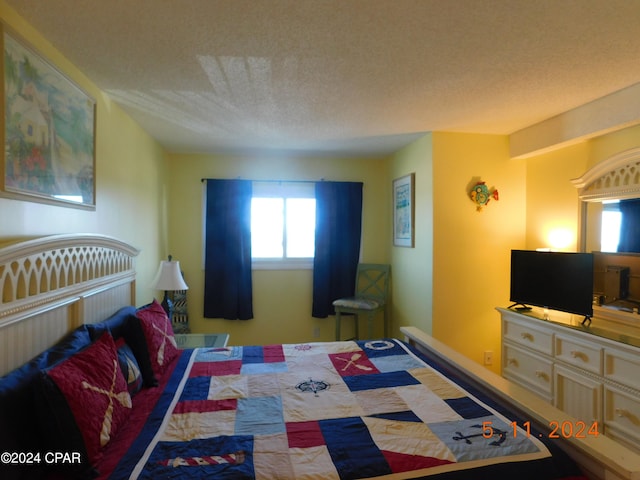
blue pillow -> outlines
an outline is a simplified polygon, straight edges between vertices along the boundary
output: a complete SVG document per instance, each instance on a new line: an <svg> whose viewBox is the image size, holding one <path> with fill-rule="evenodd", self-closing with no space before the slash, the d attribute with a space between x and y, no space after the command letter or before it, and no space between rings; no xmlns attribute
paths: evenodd
<svg viewBox="0 0 640 480"><path fill-rule="evenodd" d="M116 341L117 352L119 365L125 380L127 383L128 391L132 397L141 390L143 384L143 380L140 367L130 347L124 340L124 338L121 338Z"/></svg>
<svg viewBox="0 0 640 480"><path fill-rule="evenodd" d="M98 323L86 325L92 340L99 338L104 331L109 331L112 336L116 340L124 336L128 319L132 316L135 316L136 310L135 306L127 306L120 309L110 317Z"/></svg>

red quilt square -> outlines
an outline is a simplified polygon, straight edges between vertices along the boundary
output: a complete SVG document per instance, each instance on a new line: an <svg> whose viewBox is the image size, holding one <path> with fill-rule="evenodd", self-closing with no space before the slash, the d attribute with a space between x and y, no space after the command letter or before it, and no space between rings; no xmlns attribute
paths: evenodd
<svg viewBox="0 0 640 480"><path fill-rule="evenodd" d="M394 473L409 472L416 470L430 468L453 463L451 461L434 457L422 456L406 454L396 452L386 451L383 450L382 453Z"/></svg>
<svg viewBox="0 0 640 480"><path fill-rule="evenodd" d="M194 412L197 413L218 411L225 410L237 410L237 399L225 399L223 400L192 400L182 401L177 404L173 412L177 414L190 413Z"/></svg>
<svg viewBox="0 0 640 480"><path fill-rule="evenodd" d="M350 376L380 373L378 369L373 365L364 352L360 351L355 351L349 352L328 355L337 372L342 376Z"/></svg>
<svg viewBox="0 0 640 480"><path fill-rule="evenodd" d="M242 365L242 360L230 360L228 361L206 362L195 362L192 367L189 376L192 377L234 375L240 374Z"/></svg>
<svg viewBox="0 0 640 480"><path fill-rule="evenodd" d="M265 363L277 363L285 361L285 356L281 345L268 345L263 347L263 357Z"/></svg>
<svg viewBox="0 0 640 480"><path fill-rule="evenodd" d="M325 441L318 422L316 421L308 421L306 422L297 422L287 423L286 427L289 445L289 448L306 448L325 445Z"/></svg>

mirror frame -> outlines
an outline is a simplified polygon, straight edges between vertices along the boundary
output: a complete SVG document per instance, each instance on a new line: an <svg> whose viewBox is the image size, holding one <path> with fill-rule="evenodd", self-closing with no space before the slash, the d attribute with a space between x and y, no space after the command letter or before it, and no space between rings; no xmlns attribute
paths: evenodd
<svg viewBox="0 0 640 480"><path fill-rule="evenodd" d="M587 228L587 208L588 202L600 202L611 199L619 199L640 198L640 146L613 155L598 163L578 178L570 180L577 189L580 202L579 235L579 251L586 252Z"/></svg>

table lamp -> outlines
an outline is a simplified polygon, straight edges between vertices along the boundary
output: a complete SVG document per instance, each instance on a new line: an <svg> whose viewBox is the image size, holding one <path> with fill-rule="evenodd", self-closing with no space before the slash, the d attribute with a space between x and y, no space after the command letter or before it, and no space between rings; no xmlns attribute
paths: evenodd
<svg viewBox="0 0 640 480"><path fill-rule="evenodd" d="M156 290L164 290L164 297L161 304L167 314L168 318L172 321L173 303L168 294L169 291L186 290L188 289L181 272L179 261L172 261L172 256L168 255L168 261L161 261L158 271L152 283L153 287L152 288Z"/></svg>

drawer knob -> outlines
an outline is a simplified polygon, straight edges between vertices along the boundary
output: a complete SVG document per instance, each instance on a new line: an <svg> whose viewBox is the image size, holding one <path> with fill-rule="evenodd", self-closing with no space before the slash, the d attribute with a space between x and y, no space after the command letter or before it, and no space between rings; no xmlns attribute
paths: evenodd
<svg viewBox="0 0 640 480"><path fill-rule="evenodd" d="M533 341L533 335L527 332L523 332L522 334L521 332L521 337L526 340Z"/></svg>
<svg viewBox="0 0 640 480"><path fill-rule="evenodd" d="M580 351L577 351L573 350L575 351L570 351L570 353L571 357L579 359L585 361L585 362L588 361L588 356L584 353Z"/></svg>
<svg viewBox="0 0 640 480"><path fill-rule="evenodd" d="M630 412L627 411L627 410L619 408L617 408L616 407L615 412L618 417L628 417L630 416Z"/></svg>
<svg viewBox="0 0 640 480"><path fill-rule="evenodd" d="M516 359L512 358L511 358L507 360L507 364L516 366L518 365L518 361Z"/></svg>
<svg viewBox="0 0 640 480"><path fill-rule="evenodd" d="M535 376L538 378L546 378L546 374L542 371L538 370L535 371Z"/></svg>
<svg viewBox="0 0 640 480"><path fill-rule="evenodd" d="M633 413L625 409L620 408L616 408L615 411L616 415L619 417L625 418L635 425L638 426L640 425L640 418Z"/></svg>

